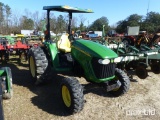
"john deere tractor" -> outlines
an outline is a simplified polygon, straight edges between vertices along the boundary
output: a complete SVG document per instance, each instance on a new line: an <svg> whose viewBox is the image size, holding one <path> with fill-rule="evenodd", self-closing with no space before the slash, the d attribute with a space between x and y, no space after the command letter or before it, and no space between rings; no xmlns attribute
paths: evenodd
<svg viewBox="0 0 160 120"><path fill-rule="evenodd" d="M125 72L120 69L116 68L115 59L119 56L115 52L108 48L102 45L92 41L86 40L79 38L75 38L71 31L72 13L91 13L94 11L86 9L82 9L68 6L44 6L43 9L47 11L47 20L46 31L50 31L50 11L56 11L65 12L69 13L69 19L68 34L61 35L60 39L56 41L52 41L50 38L50 32L44 32L46 33L45 37L45 41L41 46L35 47L30 48L29 53L29 67L32 78L34 79L36 84L43 83L46 79L50 70L63 73L68 71L72 72L74 77L66 77L60 81L60 89L61 99L64 105L68 112L72 114L80 111L83 109L84 103L83 87L79 82L76 77L83 77L89 82L100 85L104 87L106 91L115 96L119 96L124 94L128 91L130 86L130 82L129 78L125 73Z"/></svg>
<svg viewBox="0 0 160 120"><path fill-rule="evenodd" d="M2 102L3 104L3 99L9 99L11 98L13 94L12 83L12 76L11 69L8 67L1 67L0 70L0 120L4 120L3 106Z"/></svg>
<svg viewBox="0 0 160 120"><path fill-rule="evenodd" d="M0 83L0 88L2 91L2 93L0 93L3 99L10 99L11 98L13 94L12 83L12 73L10 68L8 67L0 67L0 81L1 85Z"/></svg>

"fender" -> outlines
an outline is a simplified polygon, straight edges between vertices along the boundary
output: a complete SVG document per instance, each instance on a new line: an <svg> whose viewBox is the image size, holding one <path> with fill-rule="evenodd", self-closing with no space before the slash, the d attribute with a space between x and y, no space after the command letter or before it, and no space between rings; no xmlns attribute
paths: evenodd
<svg viewBox="0 0 160 120"><path fill-rule="evenodd" d="M71 68L67 67L69 68L64 68L60 67L59 59L57 46L56 43L57 42L47 41L45 42L44 43L45 47L46 46L48 53L46 53L50 56L51 60L50 58L51 62L52 65L54 70L57 71L61 71L59 72L64 71L69 71L73 69Z"/></svg>

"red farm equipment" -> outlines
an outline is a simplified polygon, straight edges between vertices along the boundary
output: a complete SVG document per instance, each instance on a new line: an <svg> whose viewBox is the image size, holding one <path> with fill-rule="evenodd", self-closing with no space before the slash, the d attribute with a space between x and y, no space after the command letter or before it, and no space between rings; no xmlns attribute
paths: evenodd
<svg viewBox="0 0 160 120"><path fill-rule="evenodd" d="M19 56L19 60L23 60L21 59L25 60L23 59L27 60L27 56L28 50L30 47L27 42L27 39L23 36L1 36L0 39L0 53L1 61L3 61L7 62L9 60L9 56L12 55L17 55Z"/></svg>

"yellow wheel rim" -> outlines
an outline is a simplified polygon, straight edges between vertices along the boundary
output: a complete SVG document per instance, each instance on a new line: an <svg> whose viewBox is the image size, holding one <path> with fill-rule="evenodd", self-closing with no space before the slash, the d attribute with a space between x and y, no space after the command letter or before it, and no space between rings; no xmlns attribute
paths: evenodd
<svg viewBox="0 0 160 120"><path fill-rule="evenodd" d="M68 89L64 84L62 87L62 97L64 102L67 107L70 107L71 105L71 98L70 93Z"/></svg>
<svg viewBox="0 0 160 120"><path fill-rule="evenodd" d="M35 63L33 57L31 55L30 60L30 70L33 78L34 76L35 78L36 73L35 69L36 71L35 67Z"/></svg>

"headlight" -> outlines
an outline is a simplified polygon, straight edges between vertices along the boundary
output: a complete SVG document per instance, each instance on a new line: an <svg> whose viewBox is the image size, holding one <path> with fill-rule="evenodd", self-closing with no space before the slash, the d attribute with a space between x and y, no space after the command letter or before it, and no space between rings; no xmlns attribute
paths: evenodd
<svg viewBox="0 0 160 120"><path fill-rule="evenodd" d="M109 64L111 62L109 61L111 60L107 59L102 60L104 59L100 59L97 61L101 64Z"/></svg>

